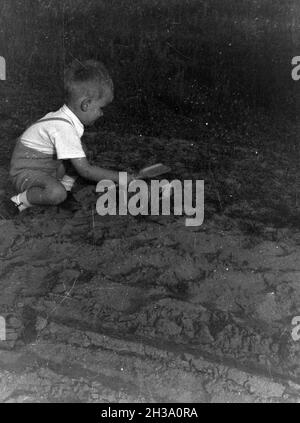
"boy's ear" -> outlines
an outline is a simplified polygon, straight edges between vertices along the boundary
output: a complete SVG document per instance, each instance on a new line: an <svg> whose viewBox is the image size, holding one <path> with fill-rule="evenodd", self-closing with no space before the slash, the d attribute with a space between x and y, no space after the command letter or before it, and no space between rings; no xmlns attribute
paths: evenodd
<svg viewBox="0 0 300 423"><path fill-rule="evenodd" d="M80 104L81 111L86 112L88 110L90 102L90 99L86 98L87 99L82 100L81 105Z"/></svg>

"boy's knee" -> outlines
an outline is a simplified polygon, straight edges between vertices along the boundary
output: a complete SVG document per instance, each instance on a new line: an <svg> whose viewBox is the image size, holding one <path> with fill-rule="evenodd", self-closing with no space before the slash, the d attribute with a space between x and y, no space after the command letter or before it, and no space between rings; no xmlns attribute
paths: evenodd
<svg viewBox="0 0 300 423"><path fill-rule="evenodd" d="M54 185L56 186L52 186L47 189L47 196L52 205L57 205L61 203L66 200L67 196L67 193L65 189L62 185Z"/></svg>

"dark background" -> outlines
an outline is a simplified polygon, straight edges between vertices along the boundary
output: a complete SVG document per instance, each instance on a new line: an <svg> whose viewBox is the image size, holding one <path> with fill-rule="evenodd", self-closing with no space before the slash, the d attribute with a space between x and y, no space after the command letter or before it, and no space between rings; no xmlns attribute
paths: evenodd
<svg viewBox="0 0 300 423"><path fill-rule="evenodd" d="M285 114L293 117L297 108L299 91L291 77L291 57L300 54L299 43L300 4L295 0L93 0L8 0L0 3L1 21L1 35L0 54L6 58L8 65L8 79L40 89L49 89L52 94L61 95L63 67L71 61L92 58L102 60L110 69L115 81L118 112L125 111L127 117L134 119L159 119L162 108L186 115L204 116L231 125L242 119L252 110L263 108L266 112Z"/></svg>

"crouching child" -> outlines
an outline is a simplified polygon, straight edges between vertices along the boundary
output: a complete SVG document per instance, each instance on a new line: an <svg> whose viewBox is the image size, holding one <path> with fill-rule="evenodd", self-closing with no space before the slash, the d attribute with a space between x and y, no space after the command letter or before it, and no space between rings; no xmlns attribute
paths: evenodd
<svg viewBox="0 0 300 423"><path fill-rule="evenodd" d="M84 178L96 182L106 179L118 182L119 172L106 169L90 164L82 147L81 138L84 132L84 127L91 125L103 115L103 110L113 99L113 83L105 66L99 62L90 60L82 63L76 61L65 71L65 104L58 110L47 114L28 128L19 138L14 149L10 166L10 177L17 194L11 198L20 211L35 205L58 205L65 200L75 181L73 177L66 174L64 161L69 160L79 175ZM129 181L135 179L128 174Z"/></svg>

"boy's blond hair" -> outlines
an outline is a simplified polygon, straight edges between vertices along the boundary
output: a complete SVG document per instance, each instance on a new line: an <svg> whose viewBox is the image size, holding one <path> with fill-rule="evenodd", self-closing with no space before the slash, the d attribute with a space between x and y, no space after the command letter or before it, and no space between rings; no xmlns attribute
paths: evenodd
<svg viewBox="0 0 300 423"><path fill-rule="evenodd" d="M83 97L93 98L96 96L102 97L106 88L109 87L113 92L113 83L108 71L101 61L89 60L82 62L76 60L65 70L64 79L65 99L67 104L73 102Z"/></svg>

